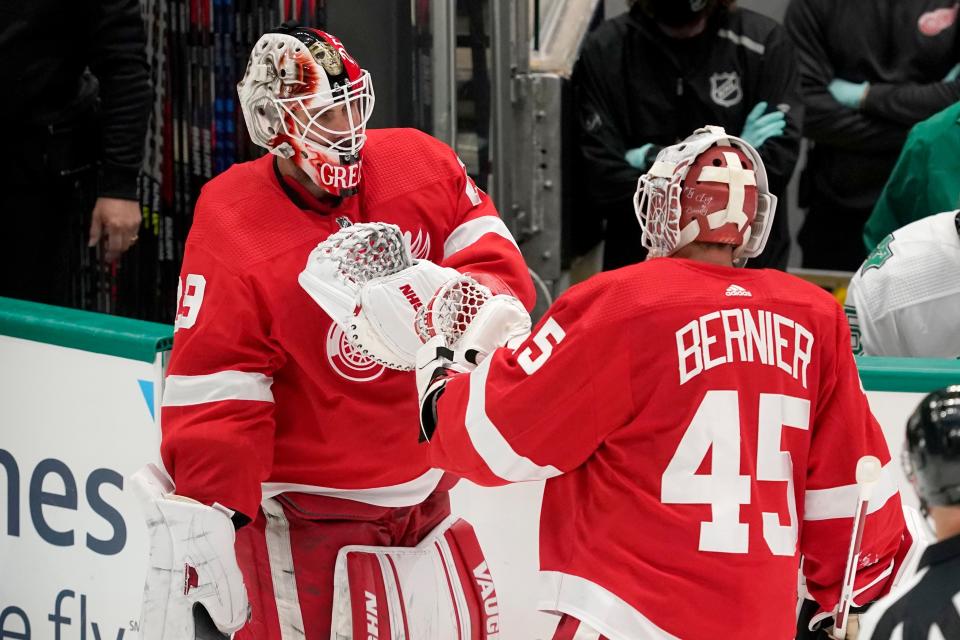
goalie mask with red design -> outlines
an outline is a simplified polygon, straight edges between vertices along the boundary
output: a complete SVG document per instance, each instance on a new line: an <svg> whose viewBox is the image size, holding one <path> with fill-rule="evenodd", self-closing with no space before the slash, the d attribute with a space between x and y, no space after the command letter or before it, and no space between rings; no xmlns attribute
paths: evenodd
<svg viewBox="0 0 960 640"><path fill-rule="evenodd" d="M316 184L334 196L344 197L357 193L361 171L361 151L366 139L365 128L372 113L375 100L370 74L361 68L334 36L316 29L297 27L283 27L262 36L254 46L243 78L238 84L239 97L247 128L253 142L284 158L288 158Z"/></svg>
<svg viewBox="0 0 960 640"><path fill-rule="evenodd" d="M727 135L722 128L710 126L697 131L681 143L662 149L649 172L640 178L634 200L635 211L642 228L642 242L652 258L672 255L691 242L733 245L735 262L741 266L746 260L757 256L763 251L771 228L777 200L770 192L764 167L758 152L742 139Z"/></svg>

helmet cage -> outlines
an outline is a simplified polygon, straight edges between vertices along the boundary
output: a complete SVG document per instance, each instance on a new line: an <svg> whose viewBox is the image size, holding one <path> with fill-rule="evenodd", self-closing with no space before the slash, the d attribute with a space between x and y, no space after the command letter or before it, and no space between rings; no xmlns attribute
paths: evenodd
<svg viewBox="0 0 960 640"><path fill-rule="evenodd" d="M680 223L680 197L682 193L681 183L685 175L685 171L678 171L668 176L655 175L651 172L641 176L633 201L636 214L642 229L641 243L651 257L661 257L670 255L678 249L681 235Z"/></svg>
<svg viewBox="0 0 960 640"><path fill-rule="evenodd" d="M237 85L240 104L251 140L276 155L291 160L316 184L335 197L350 196L358 191L361 173L361 152L366 140L366 126L372 114L375 101L371 77L346 52L339 41L329 34L309 30L308 39L318 40L310 44L297 35L281 32L268 32L259 39L252 52L243 78Z"/></svg>
<svg viewBox="0 0 960 640"><path fill-rule="evenodd" d="M272 102L281 116L280 120L283 131L295 144L310 147L335 158L357 156L366 141L365 128L371 116L375 102L375 97L369 72L365 70L356 80L315 93L282 98L274 98ZM333 128L323 124L324 116L339 108L344 108L346 128L342 129Z"/></svg>
<svg viewBox="0 0 960 640"><path fill-rule="evenodd" d="M709 126L696 131L681 143L662 149L651 169L639 179L637 191L634 196L634 209L642 231L641 241L651 257L663 257L671 255L684 246L696 240L700 232L700 224L696 219L679 228L682 212L680 198L687 173L700 155L715 145L732 146L742 151L753 164L758 198L756 213L748 228L742 229L743 239L734 252L735 263L739 266L762 253L771 230L777 199L770 191L764 166L758 152L741 138L728 135L721 127ZM732 220L719 220L718 226Z"/></svg>

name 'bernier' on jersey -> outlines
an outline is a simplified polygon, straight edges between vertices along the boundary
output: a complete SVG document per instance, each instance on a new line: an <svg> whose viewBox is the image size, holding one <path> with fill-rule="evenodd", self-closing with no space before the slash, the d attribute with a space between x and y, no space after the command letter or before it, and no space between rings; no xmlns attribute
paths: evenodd
<svg viewBox="0 0 960 640"><path fill-rule="evenodd" d="M540 610L561 615L553 640L715 640L719 638L794 638L797 630L797 576L801 557L807 592L816 605L803 625L812 630L835 619L845 584L853 587L853 606L865 605L888 591L913 540L905 525L889 450L860 384L845 316L834 298L817 286L780 271L734 266L761 253L775 207L760 156L750 143L711 126L662 151L640 183L635 201L648 260L595 276L564 291L529 337L511 349L472 344L465 337L483 334L482 322L504 307L495 295L474 311L453 296L449 313L458 332L437 332L416 355L422 436L429 440L430 464L485 486L545 479L540 515ZM844 569L857 509L857 465L865 455L878 459L880 469L862 528L861 555L854 577ZM464 331L458 322L469 315L477 317Z"/></svg>
<svg viewBox="0 0 960 640"><path fill-rule="evenodd" d="M759 362L765 365L776 366L807 387L807 368L810 363L814 340L813 334L800 323L776 312L744 308L716 310L691 321L675 333L679 364L680 383L684 384L703 372L724 364L739 362Z"/></svg>

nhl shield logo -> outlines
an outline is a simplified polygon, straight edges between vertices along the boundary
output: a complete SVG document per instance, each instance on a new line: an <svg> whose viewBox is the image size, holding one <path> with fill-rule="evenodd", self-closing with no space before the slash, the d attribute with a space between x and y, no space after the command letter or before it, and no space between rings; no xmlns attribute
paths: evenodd
<svg viewBox="0 0 960 640"><path fill-rule="evenodd" d="M743 98L743 94L739 74L736 72L727 72L725 73L715 73L710 77L711 93L712 100L717 104L724 107L731 107L741 102Z"/></svg>

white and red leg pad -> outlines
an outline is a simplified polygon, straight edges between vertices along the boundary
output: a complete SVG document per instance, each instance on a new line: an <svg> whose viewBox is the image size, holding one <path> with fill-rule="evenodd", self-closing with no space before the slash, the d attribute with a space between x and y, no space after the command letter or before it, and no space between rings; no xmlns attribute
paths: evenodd
<svg viewBox="0 0 960 640"><path fill-rule="evenodd" d="M448 517L415 547L347 546L340 550L336 562L331 640L496 640L499 636L499 610L494 582L473 529L465 520Z"/></svg>
<svg viewBox="0 0 960 640"><path fill-rule="evenodd" d="M144 589L140 623L140 640L189 640L204 638L226 638L243 626L249 618L250 611L242 575L238 566L234 549L235 531L228 510L218 505L212 507L175 494L172 482L155 465L149 465L131 476L129 487L140 503L146 517L150 548L149 564Z"/></svg>

